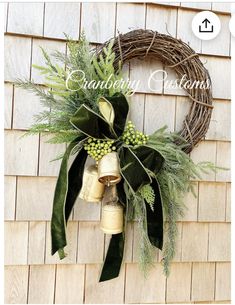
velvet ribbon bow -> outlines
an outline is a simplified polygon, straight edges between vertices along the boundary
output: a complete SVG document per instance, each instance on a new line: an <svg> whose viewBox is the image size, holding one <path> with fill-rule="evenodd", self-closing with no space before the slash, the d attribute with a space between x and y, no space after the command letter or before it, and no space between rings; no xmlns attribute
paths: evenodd
<svg viewBox="0 0 235 305"><path fill-rule="evenodd" d="M70 121L73 126L80 131L81 135L68 146L62 161L54 195L53 208L51 224L52 250L52 256L58 251L61 260L65 257L63 248L67 245L66 236L66 229L67 223L77 197L82 186L82 182L85 163L88 155L83 147L83 143L89 136L98 139L114 139L120 161L120 171L123 178L117 186L118 198L128 211L128 202L124 190L124 181L126 181L133 192L137 192L143 185L149 184L154 188L155 196L154 211L150 208L149 204L145 202L147 215L147 227L149 240L153 246L162 249L163 239L163 220L162 203L159 186L157 180L149 175L149 172L157 174L163 165L164 159L157 151L146 145L137 146L136 148L129 146L122 142L121 137L124 131L129 110L129 105L124 95L115 95L112 97L99 99L98 103L100 114L97 113L84 104L79 108ZM123 233L112 235L107 253L101 273L100 282L112 279L118 276L121 267L124 250L125 229ZM69 169L68 168L69 156L76 150L76 156Z"/></svg>

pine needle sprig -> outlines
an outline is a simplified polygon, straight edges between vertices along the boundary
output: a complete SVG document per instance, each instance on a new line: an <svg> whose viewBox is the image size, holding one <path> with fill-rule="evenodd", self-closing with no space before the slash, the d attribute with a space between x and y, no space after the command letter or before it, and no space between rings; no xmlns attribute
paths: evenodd
<svg viewBox="0 0 235 305"><path fill-rule="evenodd" d="M150 270L154 263L155 249L150 242L148 235L147 222L147 213L144 199L139 191L135 193L128 184L124 181L124 189L128 203L129 207L130 205L130 210L134 209L134 216L137 222L138 226L138 260L140 269L145 278L148 276Z"/></svg>
<svg viewBox="0 0 235 305"><path fill-rule="evenodd" d="M155 132L155 133L149 136L149 140L147 145L158 151L165 159L163 167L156 176L156 178L159 184L163 204L165 225L164 235L163 256L164 273L168 277L170 270L170 263L175 254L177 235L177 221L183 218L185 209L184 196L189 191L193 192L193 180L201 180L201 173L216 172L220 169L210 162L202 162L196 165L189 156L182 149L186 144L179 134L175 133L170 133L166 131L166 127L163 127ZM177 139L182 145L177 145L176 143Z"/></svg>
<svg viewBox="0 0 235 305"><path fill-rule="evenodd" d="M32 81L29 81L25 79L21 80L22 79L16 79L15 84L16 86L26 90L32 93L38 97L39 97L41 103L44 107L48 107L50 108L53 104L57 104L57 102L53 95L48 91L46 87L40 86Z"/></svg>

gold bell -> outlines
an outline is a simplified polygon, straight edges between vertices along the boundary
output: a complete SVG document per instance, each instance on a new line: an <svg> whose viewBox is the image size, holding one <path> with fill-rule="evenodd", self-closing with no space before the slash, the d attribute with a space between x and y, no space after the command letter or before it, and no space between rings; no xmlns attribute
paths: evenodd
<svg viewBox="0 0 235 305"><path fill-rule="evenodd" d="M105 185L99 182L98 179L98 171L96 165L92 165L84 169L82 186L81 190L79 194L79 198L89 202L99 202L102 200L105 188Z"/></svg>
<svg viewBox="0 0 235 305"><path fill-rule="evenodd" d="M122 232L123 230L123 206L118 202L118 198L115 196L109 201L104 204L102 208L101 223L101 229L104 233L109 234L117 234ZM115 186L111 186L116 190L113 191L117 191Z"/></svg>
<svg viewBox="0 0 235 305"><path fill-rule="evenodd" d="M120 183L121 178L119 166L119 161L118 156L116 152L111 152L102 157L98 164L98 178L100 182L106 185L113 185L118 183L119 181Z"/></svg>

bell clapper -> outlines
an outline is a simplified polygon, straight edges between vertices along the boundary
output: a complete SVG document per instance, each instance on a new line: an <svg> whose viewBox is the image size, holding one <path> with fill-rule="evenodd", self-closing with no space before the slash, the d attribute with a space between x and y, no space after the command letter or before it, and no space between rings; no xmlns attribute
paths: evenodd
<svg viewBox="0 0 235 305"><path fill-rule="evenodd" d="M117 193L117 189L116 185L113 185L111 186L112 190L111 188L112 198L112 202L113 202L117 203L119 198L118 197Z"/></svg>
<svg viewBox="0 0 235 305"><path fill-rule="evenodd" d="M106 178L106 183L105 183L109 188L110 184L110 177L108 175Z"/></svg>

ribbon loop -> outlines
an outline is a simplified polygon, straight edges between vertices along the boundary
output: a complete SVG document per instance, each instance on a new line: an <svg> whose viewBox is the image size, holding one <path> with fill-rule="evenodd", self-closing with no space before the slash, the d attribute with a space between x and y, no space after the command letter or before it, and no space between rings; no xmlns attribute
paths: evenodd
<svg viewBox="0 0 235 305"><path fill-rule="evenodd" d="M110 129L110 125L106 122L104 118L96 113L87 106L84 104L79 107L79 108L74 115L70 120L70 123L77 129L85 135L91 137L99 139L103 139L108 138L112 139L116 137L112 133Z"/></svg>
<svg viewBox="0 0 235 305"><path fill-rule="evenodd" d="M77 129L85 135L88 136L99 139L116 139L123 134L129 109L128 103L124 95L114 96L113 97L109 97L108 100L104 97L101 97L98 103L103 103L108 105L104 106L101 112L103 116L99 115L87 106L85 104L81 105L74 115L70 120L70 123ZM107 116L107 107L109 108L110 120Z"/></svg>
<svg viewBox="0 0 235 305"><path fill-rule="evenodd" d="M120 94L118 95L113 95L113 96L108 98L109 103L112 105L114 113L114 117L113 126L114 130L118 137L122 136L123 133L125 128L127 117L129 110L129 105L127 100L125 96Z"/></svg>

